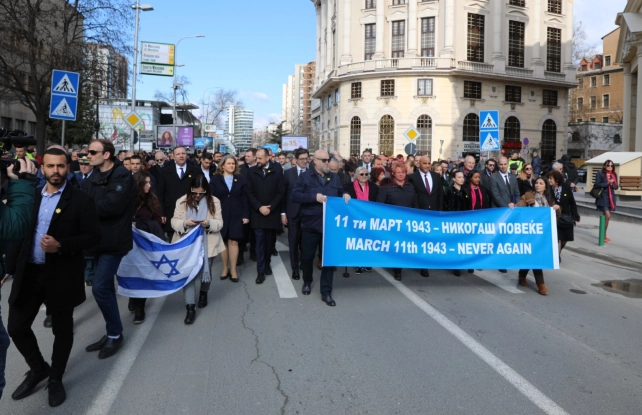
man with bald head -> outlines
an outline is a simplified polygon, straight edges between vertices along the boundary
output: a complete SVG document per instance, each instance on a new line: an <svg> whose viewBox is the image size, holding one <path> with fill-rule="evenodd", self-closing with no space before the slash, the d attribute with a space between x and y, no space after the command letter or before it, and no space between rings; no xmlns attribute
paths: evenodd
<svg viewBox="0 0 642 415"><path fill-rule="evenodd" d="M460 169L464 174L467 182L470 175L470 174L475 168L476 161L474 156L470 155L469 155L465 157L463 165Z"/></svg>
<svg viewBox="0 0 642 415"><path fill-rule="evenodd" d="M338 176L330 171L330 157L327 151L317 150L314 154L314 164L299 176L291 195L292 202L300 204L302 239L301 267L303 272L303 280L302 295L309 295L311 291L311 285L313 281L313 262L316 250L322 238L323 228L323 203L327 202L328 197L343 197L347 204L351 197L345 192ZM329 306L337 306L331 295L333 280L334 266L323 266L321 273L320 290L322 300Z"/></svg>
<svg viewBox="0 0 642 415"><path fill-rule="evenodd" d="M438 174L431 171L432 164L430 156L425 155L420 158L414 173L410 174L408 177L409 182L415 187L419 209L439 211L443 211L443 186L442 177ZM423 269L420 274L424 277L429 277L429 270Z"/></svg>

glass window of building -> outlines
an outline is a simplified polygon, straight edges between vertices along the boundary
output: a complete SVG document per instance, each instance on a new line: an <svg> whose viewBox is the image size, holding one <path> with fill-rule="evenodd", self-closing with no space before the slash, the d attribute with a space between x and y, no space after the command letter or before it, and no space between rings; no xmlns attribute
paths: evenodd
<svg viewBox="0 0 642 415"><path fill-rule="evenodd" d="M475 62L484 62L484 15L469 13L467 22L467 60Z"/></svg>

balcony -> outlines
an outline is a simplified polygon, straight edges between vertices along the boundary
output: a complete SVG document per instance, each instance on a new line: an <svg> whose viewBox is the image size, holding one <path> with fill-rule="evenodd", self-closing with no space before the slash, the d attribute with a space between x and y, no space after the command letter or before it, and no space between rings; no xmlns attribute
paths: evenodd
<svg viewBox="0 0 642 415"><path fill-rule="evenodd" d="M481 73L485 73L492 74L494 70L494 66L491 64L482 63L478 62L462 61L457 62L457 69L467 71L471 71Z"/></svg>
<svg viewBox="0 0 642 415"><path fill-rule="evenodd" d="M338 67L338 75L345 75L355 73L377 71L398 70L405 69L403 70L422 69L420 70L432 69L436 70L441 69L453 69L455 66L455 60L450 58L422 57L406 57L402 58L395 58L375 60L371 60L346 64Z"/></svg>
<svg viewBox="0 0 642 415"><path fill-rule="evenodd" d="M506 67L506 75L515 77L524 78L533 78L533 70L526 69L522 68L512 67Z"/></svg>
<svg viewBox="0 0 642 415"><path fill-rule="evenodd" d="M565 82L566 77L565 73L563 73L551 72L545 71L545 79L553 81L561 82Z"/></svg>

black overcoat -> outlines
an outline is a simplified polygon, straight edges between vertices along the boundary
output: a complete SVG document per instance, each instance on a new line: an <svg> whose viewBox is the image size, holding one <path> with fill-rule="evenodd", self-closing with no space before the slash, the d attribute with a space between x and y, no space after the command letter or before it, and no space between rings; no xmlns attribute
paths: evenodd
<svg viewBox="0 0 642 415"><path fill-rule="evenodd" d="M248 175L247 195L250 208L250 224L252 229L278 229L281 225L281 204L285 194L283 169L276 163L270 163L264 176L263 169L256 166L249 168ZM271 206L270 214L266 216L259 212L259 208L263 206Z"/></svg>
<svg viewBox="0 0 642 415"><path fill-rule="evenodd" d="M249 206L246 193L247 183L244 177L240 175L234 175L231 191L229 190L225 181L224 176L218 174L213 176L210 182L210 187L212 195L220 201L222 209L223 227L220 232L221 236L226 239L242 240L244 235L244 227L242 219L250 219Z"/></svg>

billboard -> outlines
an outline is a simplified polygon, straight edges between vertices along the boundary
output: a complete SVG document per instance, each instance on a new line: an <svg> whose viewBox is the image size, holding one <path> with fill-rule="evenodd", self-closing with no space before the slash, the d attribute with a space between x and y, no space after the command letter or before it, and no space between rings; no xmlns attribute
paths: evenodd
<svg viewBox="0 0 642 415"><path fill-rule="evenodd" d="M176 141L178 146L193 147L194 145L194 126L179 126L177 129L177 134Z"/></svg>
<svg viewBox="0 0 642 415"><path fill-rule="evenodd" d="M275 155L279 153L279 148L278 144L265 144L264 143L263 148L269 149L273 152L271 153L275 154Z"/></svg>
<svg viewBox="0 0 642 415"><path fill-rule="evenodd" d="M131 112L131 106L114 104L101 104L99 107L99 119L100 123L99 134L99 139L108 139L118 148L124 147L129 145L131 138L131 127L128 126L125 120L125 115ZM137 106L136 113L143 119L136 127L137 131L146 130L155 130L160 120L160 114L157 109L150 107L145 107Z"/></svg>
<svg viewBox="0 0 642 415"><path fill-rule="evenodd" d="M206 147L206 137L195 137L194 140L194 144L195 148L200 149L202 149Z"/></svg>
<svg viewBox="0 0 642 415"><path fill-rule="evenodd" d="M173 130L173 126L157 126L157 146L163 148L173 147L174 143Z"/></svg>
<svg viewBox="0 0 642 415"><path fill-rule="evenodd" d="M286 152L289 151L293 151L298 148L302 148L307 149L308 143L308 137L283 136L282 139L281 149Z"/></svg>

